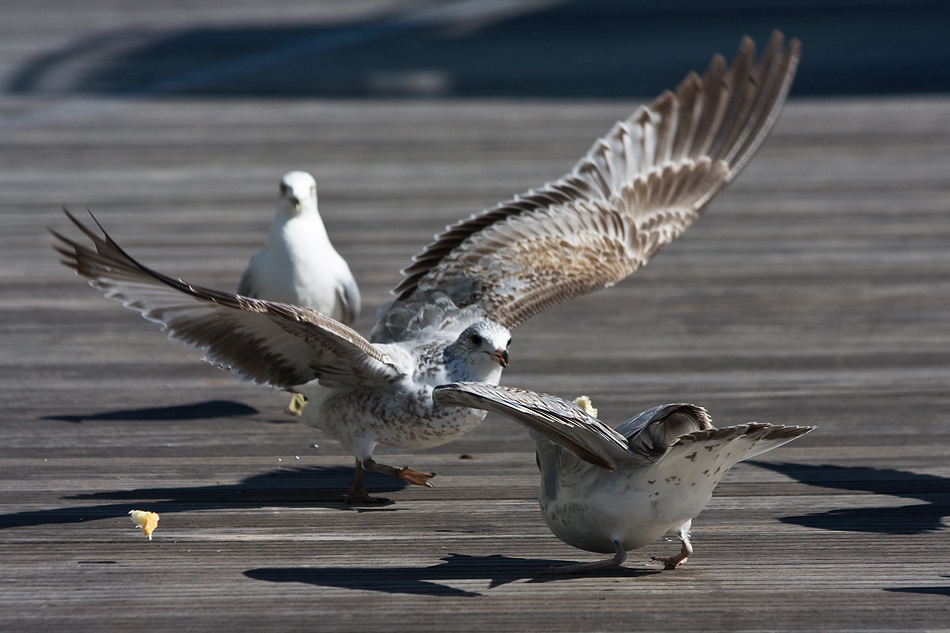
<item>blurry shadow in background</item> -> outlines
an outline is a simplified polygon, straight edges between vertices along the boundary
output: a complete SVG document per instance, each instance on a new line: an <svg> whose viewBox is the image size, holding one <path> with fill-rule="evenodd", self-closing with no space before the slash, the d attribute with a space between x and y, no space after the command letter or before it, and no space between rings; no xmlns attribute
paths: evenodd
<svg viewBox="0 0 950 633"><path fill-rule="evenodd" d="M761 47L775 28L803 41L804 53L792 94L811 95L947 92L950 88L950 3L945 0L783 0L772 2L757 0L669 0L659 3L652 0L510 0L484 3L446 3L393 16L378 16L362 22L228 28L203 27L176 31L101 32L65 48L45 54L22 67L5 89L14 93L139 95L182 94L194 95L362 97L421 96L496 97L613 97L652 96L677 84L688 70L703 70L715 51L731 57L743 35L751 35Z"/></svg>

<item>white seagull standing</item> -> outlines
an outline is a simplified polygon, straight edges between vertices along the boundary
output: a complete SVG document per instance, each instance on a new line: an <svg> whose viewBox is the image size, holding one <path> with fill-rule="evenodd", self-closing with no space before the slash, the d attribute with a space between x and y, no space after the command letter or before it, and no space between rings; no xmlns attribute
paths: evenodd
<svg viewBox="0 0 950 633"><path fill-rule="evenodd" d="M359 316L361 305L359 289L347 263L336 251L330 241L318 209L316 181L310 173L292 170L282 177L280 185L280 198L276 215L270 227L266 243L251 259L238 285L237 295L311 308L346 325L351 325ZM303 408L303 397L294 393L288 411L299 415Z"/></svg>
<svg viewBox="0 0 950 633"><path fill-rule="evenodd" d="M615 554L612 559L552 569L562 573L574 573L623 564L629 550L641 548L668 534L682 541L680 553L670 558L653 558L672 569L685 562L693 550L689 538L691 522L707 505L718 482L735 463L769 451L809 432L815 427L774 425L754 423L716 429L705 409L689 404L666 404L649 409L612 429L577 405L553 396L508 387L476 383L458 383L436 387L432 396L437 405L481 408L508 417L528 427L537 448L537 461L542 477L539 498L542 514L551 531L564 543L587 551Z"/></svg>
<svg viewBox="0 0 950 633"><path fill-rule="evenodd" d="M372 501L362 484L362 468L391 474L417 485L428 485L429 473L378 464L372 457L376 444L411 449L439 446L473 429L486 415L479 409L436 406L431 395L435 385L468 380L497 384L508 359L509 329L547 308L580 295L611 286L635 271L698 218L704 207L746 164L776 121L797 67L800 45L795 39L787 47L778 31L757 63L754 42L745 37L731 67L717 54L703 77L690 73L675 92L667 92L614 126L566 176L451 226L412 260L390 303L383 307L368 340L342 323L313 310L195 286L145 267L126 253L103 231L102 237L69 216L92 242L95 250L53 232L64 263L112 298L159 324L175 339L202 349L209 360L255 382L303 393L310 401L303 419L335 438L356 457L356 475L347 498L351 501Z"/></svg>
<svg viewBox="0 0 950 633"><path fill-rule="evenodd" d="M292 171L282 177L280 185L280 201L265 244L251 259L238 285L237 293L243 296L311 308L344 324L351 325L359 315L361 299L358 287L347 263L336 251L330 241L318 210L316 182L310 174L302 171Z"/></svg>

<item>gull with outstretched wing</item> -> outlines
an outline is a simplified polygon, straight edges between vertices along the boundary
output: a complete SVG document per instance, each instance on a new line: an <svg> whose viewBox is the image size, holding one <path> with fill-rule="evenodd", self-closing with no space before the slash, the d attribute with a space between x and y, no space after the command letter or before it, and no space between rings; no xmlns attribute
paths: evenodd
<svg viewBox="0 0 950 633"><path fill-rule="evenodd" d="M672 569L682 564L693 551L689 535L692 520L706 507L717 484L729 469L738 462L772 450L811 431L814 427L752 423L716 429L705 409L691 404L668 404L650 408L613 429L577 405L553 396L509 387L479 383L456 383L436 387L432 396L437 405L478 408L505 416L527 427L537 447L537 461L541 474L539 502L545 522L558 538L569 545L591 552L615 554L611 559L553 569L562 573L574 573L623 564L629 550L643 547L666 535L680 539L682 551L673 557L653 558Z"/></svg>
<svg viewBox="0 0 950 633"><path fill-rule="evenodd" d="M486 415L480 409L441 406L432 401L432 388L448 382L473 381L497 384L508 361L509 329L548 307L617 283L642 265L698 218L704 207L742 169L774 125L789 90L799 59L800 45L776 32L758 61L753 41L745 37L731 66L717 54L702 77L691 72L674 92L666 92L616 125L563 177L451 226L414 258L367 339L338 321L309 309L195 286L153 270L137 262L103 231L101 236L67 214L92 243L92 248L53 231L65 263L107 295L162 326L173 338L203 350L210 361L255 382L301 393L310 400L303 419L336 439L356 457L356 474L347 499L372 502L362 483L362 468L388 473L417 485L428 485L432 474L376 463L372 453L378 444L410 449L442 445L473 429Z"/></svg>

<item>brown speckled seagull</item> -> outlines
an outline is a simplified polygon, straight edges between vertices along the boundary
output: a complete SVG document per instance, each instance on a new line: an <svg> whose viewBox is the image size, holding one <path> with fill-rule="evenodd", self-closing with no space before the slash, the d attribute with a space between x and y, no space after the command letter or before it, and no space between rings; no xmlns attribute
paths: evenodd
<svg viewBox="0 0 950 633"><path fill-rule="evenodd" d="M566 176L451 226L414 258L368 339L335 320L308 309L195 286L145 267L126 253L103 231L102 237L67 214L93 243L93 249L54 232L63 261L107 295L159 324L177 340L202 349L210 361L252 381L302 393L310 402L303 419L334 437L356 457L356 473L347 500L370 502L362 482L362 468L394 475L413 484L428 486L432 474L380 464L372 459L376 444L412 449L442 445L471 430L486 416L483 410L435 405L431 396L434 386L459 380L497 384L508 359L509 329L548 307L617 283L642 265L698 218L704 207L742 169L774 125L792 82L801 46L776 32L758 62L753 42L745 37L731 66L717 54L704 75L689 74L675 92L667 92L614 126Z"/></svg>
<svg viewBox="0 0 950 633"><path fill-rule="evenodd" d="M649 409L612 429L578 406L557 397L509 387L479 383L460 383L438 386L432 396L438 405L482 408L505 416L527 426L536 445L541 479L539 502L544 520L556 537L569 545L591 552L615 554L611 559L551 569L560 573L574 573L623 564L629 550L641 548L668 534L681 541L681 550L675 557L653 558L670 569L682 565L693 551L689 537L691 521L706 507L719 480L738 462L772 450L811 431L814 427L752 423L716 429L705 409L689 404L666 404Z"/></svg>

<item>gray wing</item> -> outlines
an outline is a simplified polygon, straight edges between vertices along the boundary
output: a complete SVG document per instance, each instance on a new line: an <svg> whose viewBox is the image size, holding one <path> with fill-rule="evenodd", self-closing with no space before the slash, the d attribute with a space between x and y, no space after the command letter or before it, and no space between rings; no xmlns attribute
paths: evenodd
<svg viewBox="0 0 950 633"><path fill-rule="evenodd" d="M712 419L704 408L689 403L672 403L653 407L644 411L616 427L615 431L627 438L630 450L644 458L655 459L663 455L675 442L680 436L697 431L713 429Z"/></svg>
<svg viewBox="0 0 950 633"><path fill-rule="evenodd" d="M473 307L483 316L511 328L548 307L617 283L644 264L662 247L693 223L710 200L739 173L773 127L789 90L799 60L800 44L795 39L786 48L782 34L776 32L757 64L754 42L745 37L731 66L716 55L703 77L690 73L675 92L667 92L620 123L595 144L569 175L449 227L419 254L405 271L388 312L397 314L407 306L426 306L436 294L449 297L459 308ZM391 339L404 336L382 314L380 328L389 327Z"/></svg>
<svg viewBox="0 0 950 633"><path fill-rule="evenodd" d="M558 397L505 386L471 382L461 382L437 386L433 392L433 400L439 405L471 407L497 413L516 421L556 443L584 461L607 470L615 470L618 461L631 459L625 438L577 406Z"/></svg>
<svg viewBox="0 0 950 633"><path fill-rule="evenodd" d="M92 241L95 251L49 229L60 242L53 248L66 258L62 261L111 298L140 313L148 320L161 324L173 339L204 350L210 361L252 381L281 388L298 386L318 379L327 386L364 386L389 384L405 375L391 358L348 327L311 309L259 300L189 284L145 267L123 251L100 226L104 236L98 236L63 208L67 216Z"/></svg>

